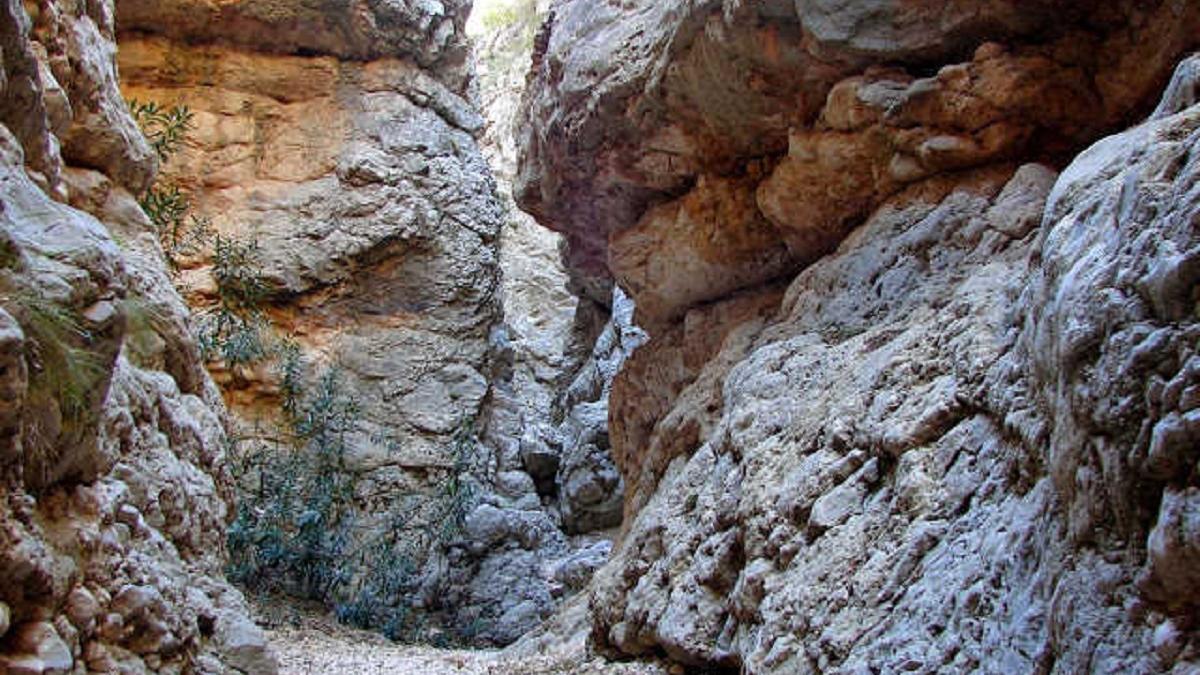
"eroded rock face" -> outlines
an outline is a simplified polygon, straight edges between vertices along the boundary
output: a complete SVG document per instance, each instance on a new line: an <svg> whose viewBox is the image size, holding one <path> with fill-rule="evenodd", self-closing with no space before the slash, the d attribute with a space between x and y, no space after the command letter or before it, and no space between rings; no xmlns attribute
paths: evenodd
<svg viewBox="0 0 1200 675"><path fill-rule="evenodd" d="M224 466L224 405L205 371L189 329L187 309L171 285L156 235L128 189L144 188L157 168L154 156L129 115L116 84L111 2L42 2L32 20L19 3L8 3L0 21L4 58L0 136L0 390L0 607L0 669L10 672L130 671L274 672L275 665L241 595L223 577L231 482Z"/></svg>
<svg viewBox="0 0 1200 675"><path fill-rule="evenodd" d="M774 326L743 322L640 447L643 461L669 462L650 499L638 511L614 564L602 571L592 593L598 638L632 654L658 648L687 663L744 663L756 671L798 672L863 667L888 669L908 662L956 670L983 668L1156 671L1196 657L1186 632L1168 657L1150 647L1156 627L1194 611L1192 498L1195 463L1188 450L1187 434L1186 403L1158 392L1186 390L1188 352L1174 336L1189 331L1154 309L1186 291L1137 291L1183 261L1170 253L1191 245L1194 202L1194 156L1186 159L1197 109L1192 108L1090 150L1057 180L1042 229L1035 226L1054 173L1028 164L1004 184L1006 172L992 172L892 199L831 256L813 265L791 284ZM688 446L675 444L682 430L697 427ZM1015 215L1031 225L1014 234L1008 224ZM695 402L707 385L714 407ZM1112 311L1095 311L1101 296Z"/></svg>
<svg viewBox="0 0 1200 675"><path fill-rule="evenodd" d="M417 614L429 633L490 645L507 644L545 618L600 563L594 536L574 540L563 533L557 497L539 494L519 451L525 429L550 421L557 391L588 354L577 346L576 298L566 291L556 236L537 227L498 195L484 152L502 174L512 172L513 83L521 82L531 43L493 44L501 59L485 80L489 126L475 109L462 29L469 3L199 3L130 3L121 4L123 88L129 98L186 105L196 114L189 142L165 170L222 235L258 243L259 274L269 288L266 305L274 334L294 338L306 363L337 368L342 390L355 398L357 420L347 447L345 471L355 484L348 551L368 551L385 537L416 494L438 501L446 478L456 472L462 522L433 523L437 532L450 532L414 556L416 584L400 593L358 583L374 571L401 567L393 558L348 562L342 569L351 579L342 590L318 593L343 612L355 596ZM214 362L216 377L252 444L273 442L279 426L279 376L267 366L226 368ZM602 495L582 483L591 465L581 459L573 463L584 500L607 501L604 521L570 528L572 534L609 526L620 503L617 471L607 456ZM195 308L211 309L215 295L209 263L199 256L183 261L180 277ZM367 627L401 631L374 617ZM533 23L512 30L533 32Z"/></svg>
<svg viewBox="0 0 1200 675"><path fill-rule="evenodd" d="M1101 131L1119 125L1161 87L1178 54L1188 47L1197 9L1175 3L1077 3L1069 10L1048 3L944 2L935 10L915 3L575 3L563 3L543 28L525 108L524 152L515 192L522 207L567 237L569 267L582 288L599 289L613 276L631 292L648 320L677 318L690 306L769 280L827 253L884 199L931 175L1019 157L1062 160ZM665 254L681 274L664 276ZM713 214L712 201L719 200L726 212ZM659 257L644 253L661 242Z"/></svg>
<svg viewBox="0 0 1200 675"><path fill-rule="evenodd" d="M1150 112L1177 61L1196 45L1197 8L1176 3L1081 5L1079 13L995 2L952 2L918 12L912 3L623 3L566 2L545 27L526 106L520 201L545 224L566 234L577 288L599 287L610 276L629 291L652 338L624 363L608 400L612 453L626 485L625 524L611 561L590 583L593 642L627 654L664 653L683 663L766 672L1158 672L1197 667L1195 465L1189 409L1195 322L1191 252L1196 245L1195 59L1184 61L1149 123L1083 148Z"/></svg>
<svg viewBox="0 0 1200 675"><path fill-rule="evenodd" d="M507 645L540 624L566 600L580 591L611 551L611 528L621 520L622 482L607 448L607 391L613 375L633 343L630 305L621 295L610 308L572 296L559 257L560 236L543 229L513 205L508 189L516 162L515 130L517 106L536 29L548 3L521 4L512 22L479 36L476 53L483 111L488 123L480 143L496 177L506 216L500 236L499 265L502 276L499 287L504 319L490 335L492 363L486 421L481 437L494 471L487 493L467 519L464 545L453 547L449 603L472 622L478 642Z"/></svg>
<svg viewBox="0 0 1200 675"><path fill-rule="evenodd" d="M168 166L167 175L192 196L195 214L209 219L220 236L258 244L252 271L268 288L264 304L274 337L294 339L308 374L303 386L311 392L322 369L336 372L339 395L354 398L353 423L345 445L343 474L354 477L347 550L369 551L386 537L395 514L403 511L414 494L430 493L467 462L491 466L464 430L481 428L491 387L491 332L500 318L498 250L503 213L477 140L484 121L468 101L462 30L467 3L366 3L354 7L297 3L134 3L122 3L121 72L127 98L189 107L195 115L188 142ZM211 365L251 447L271 446L283 424L279 369L266 364L227 368L219 358ZM455 575L439 545L416 560L422 597L369 597L370 603L422 603L423 610L466 615L470 608L453 606L446 586ZM217 293L208 254L183 260L180 279L194 308L210 312ZM356 583L385 562L348 559L338 569ZM321 599L345 608L355 596L330 590ZM472 500L491 488L489 473L472 484Z"/></svg>
<svg viewBox="0 0 1200 675"><path fill-rule="evenodd" d="M373 0L296 2L273 0L238 0L216 3L200 0L129 0L119 4L121 30L164 35L180 42L197 43L223 42L259 51L289 54L328 54L348 60L368 61L383 58L408 58L418 63L457 90L462 88L470 76L468 43L464 28L471 4L454 0L423 0L411 3L400 0Z"/></svg>

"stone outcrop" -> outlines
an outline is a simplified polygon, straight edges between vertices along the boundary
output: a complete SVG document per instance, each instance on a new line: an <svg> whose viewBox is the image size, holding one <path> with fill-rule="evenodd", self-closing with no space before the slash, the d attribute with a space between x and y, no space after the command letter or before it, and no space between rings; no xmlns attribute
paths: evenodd
<svg viewBox="0 0 1200 675"><path fill-rule="evenodd" d="M158 164L116 89L113 2L38 2L32 18L19 2L6 2L0 16L4 72L0 84L0 352L0 671L16 673L188 671L272 673L276 667L240 593L224 580L225 528L230 514L232 483L225 467L225 408L201 361L185 305L172 287L154 230L132 195L152 180Z"/></svg>
<svg viewBox="0 0 1200 675"><path fill-rule="evenodd" d="M474 108L475 81L466 52L466 2L327 4L243 1L218 4L184 1L120 3L122 88L129 99L189 107L195 117L186 144L163 170L223 238L257 244L254 274L266 285L264 308L274 336L292 340L311 371L332 367L356 405L342 473L355 488L343 521L349 554L334 573L349 580L314 593L345 616L368 606L354 621L404 637L506 645L540 622L602 562L609 545L597 537L564 535L556 489L540 495L519 450L526 428L548 427L558 390L587 357L595 321L575 319L576 304L557 261L557 237L533 225L494 183L484 153L502 175L514 164L512 88L523 76L531 41L493 44L502 59L483 72L489 123ZM282 375L268 363L230 365L218 358L209 364L235 414L247 456L280 453ZM182 255L178 278L191 305L203 316L219 305L212 255ZM604 519L568 528L573 535L612 525L620 500L616 470L604 455L602 494L585 486L589 454L571 464L590 506L607 500ZM428 543L375 551L398 525L452 494L454 513L425 528L436 533ZM373 570L403 578L401 591L371 587ZM243 495L258 487L253 469L241 475ZM530 33L536 25L532 15L510 31Z"/></svg>
<svg viewBox="0 0 1200 675"><path fill-rule="evenodd" d="M1050 3L943 3L936 12L906 3L635 3L562 3L542 36L528 99L522 161L515 190L522 207L567 237L569 267L584 289L600 288L614 275L650 317L676 318L691 305L766 281L824 254L887 197L933 174L1021 157L1061 161L1099 132L1123 123L1162 86L1175 57L1187 47L1196 8L1175 3L1076 3L1068 10Z"/></svg>
<svg viewBox="0 0 1200 675"><path fill-rule="evenodd" d="M589 585L591 637L597 645L630 655L664 654L684 663L759 672L1187 672L1200 658L1196 629L1196 476L1188 396L1196 326L1192 252L1196 245L1196 59L1178 61L1199 45L1200 7L1184 3L937 3L601 3L561 2L541 31L527 98L517 201L570 242L565 258L578 290L597 297L611 278L630 294L651 340L627 360L610 388L608 434L625 486L625 521L612 558Z"/></svg>
<svg viewBox="0 0 1200 675"><path fill-rule="evenodd" d="M481 439L493 473L478 506L468 517L463 545L453 547L449 602L478 627L478 641L506 645L537 626L567 599L580 590L611 552L610 533L602 531L620 522L621 480L607 450L606 390L624 354L607 307L571 295L559 258L560 237L537 226L531 218L514 207L508 187L516 164L515 128L517 107L536 28L547 3L518 4L510 22L479 35L476 52L482 109L487 121L480 145L495 174L506 217L499 236L499 295L504 319L491 331L490 391ZM602 346L595 343L600 332L612 335ZM618 312L629 329L630 311Z"/></svg>
<svg viewBox="0 0 1200 675"><path fill-rule="evenodd" d="M341 526L347 529L346 549L368 557L329 561L350 583L315 591L327 603L345 608L359 592L364 606L393 605L407 613L414 602L426 613L466 627L475 617L468 606L455 606L447 552L435 543L413 553L415 597L365 587L373 570L402 566L395 558L370 558L400 518L417 518L413 497L441 498L439 485L470 465L469 490L455 492L458 511L491 494L493 477L487 451L469 438L486 417L492 364L489 336L500 317L497 256L503 213L477 140L484 123L468 99L469 75L463 29L468 3L365 3L353 7L247 1L231 3L121 2L120 64L123 90L129 99L189 107L195 118L186 144L166 167L166 175L191 196L195 215L209 219L217 235L257 246L251 270L265 287L262 307L270 325L267 341L289 338L310 375L308 390L321 370L336 372L340 395L354 400L340 473L353 489ZM210 365L239 423L245 453L290 452L271 445L282 435L281 370L270 363L235 365L217 357ZM183 258L179 278L190 303L201 315L213 312L220 292L213 274L214 257L206 253ZM362 615L356 620L371 626L379 617ZM256 489L252 472L241 488ZM324 497L305 495L314 505ZM431 523L439 532L451 524Z"/></svg>

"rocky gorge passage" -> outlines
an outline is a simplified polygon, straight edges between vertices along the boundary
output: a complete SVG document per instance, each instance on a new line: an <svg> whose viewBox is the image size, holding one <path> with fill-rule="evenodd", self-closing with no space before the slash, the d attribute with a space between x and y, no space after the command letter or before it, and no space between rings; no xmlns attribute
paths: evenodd
<svg viewBox="0 0 1200 675"><path fill-rule="evenodd" d="M549 418L560 388L587 366L606 311L576 321L574 301L555 279L555 238L527 224L518 264L541 266L542 282L502 280L498 260L504 211L478 143L484 123L470 102L473 76L463 29L468 6L428 3L402 11L385 3L368 8L269 3L68 2L10 3L3 18L5 160L3 216L4 471L0 600L0 663L4 672L274 672L276 659L229 577L257 590L293 592L323 601L343 619L408 639L507 644L534 626L583 584L611 547L604 536L582 534L611 525L620 512L619 479L607 455L588 465L602 412L569 427L584 459L562 463L584 491L559 490L559 423ZM181 139L152 126L187 106ZM171 194L184 194L189 212L170 220ZM599 350L611 378L619 343ZM521 430L537 421L541 429L523 452ZM530 308L504 314L502 302Z"/></svg>
<svg viewBox="0 0 1200 675"><path fill-rule="evenodd" d="M1196 449L1197 229L1200 217L1200 6L1192 2L565 0L506 4L472 48L465 1L9 0L0 7L0 487L0 672L530 672L1191 672L1200 668L1200 467ZM282 620L253 613L241 590L303 597L330 615ZM403 641L508 648L471 651L398 646L344 626L353 623Z"/></svg>
<svg viewBox="0 0 1200 675"><path fill-rule="evenodd" d="M577 302L563 287L556 236L517 216L495 184L484 153L500 171L514 161L508 114L493 109L488 127L471 99L480 79L491 101L517 100L504 89L530 53L531 43L498 43L509 66L478 78L468 57L467 3L421 3L398 10L381 4L356 15L351 7L239 2L214 13L207 3L121 2L118 11L122 87L127 99L187 105L194 114L189 140L160 176L190 194L194 211L222 237L254 248L253 267L262 290L263 348L280 339L291 354L244 359L220 349L208 362L237 422L240 455L251 468L240 486L242 509L233 528L233 575L253 586L265 575L286 580L267 589L322 599L351 622L410 640L452 639L482 645L506 645L547 617L561 599L578 588L610 549L603 535L578 537L616 524L620 516L619 476L607 456L572 461L551 418L558 391L589 356L594 336L573 337ZM327 400L353 405L332 477L337 486L280 482L277 494L258 499L263 477L315 472L291 460L278 423L281 408L308 406L331 373L338 378ZM179 275L188 303L203 316L221 315L220 255L182 255ZM292 509L331 534L306 540L300 519L269 515ZM533 33L532 13L507 31ZM300 534L276 544L276 531L291 527ZM590 488L585 497L571 498L576 482ZM604 413L586 423L603 427Z"/></svg>

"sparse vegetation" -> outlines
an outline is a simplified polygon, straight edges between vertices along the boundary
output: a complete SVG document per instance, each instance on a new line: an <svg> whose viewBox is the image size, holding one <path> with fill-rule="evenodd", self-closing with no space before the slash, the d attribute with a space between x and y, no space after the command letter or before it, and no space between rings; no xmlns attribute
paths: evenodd
<svg viewBox="0 0 1200 675"><path fill-rule="evenodd" d="M162 364L152 364L152 355L157 352L162 341L161 335L168 331L168 318L163 312L144 298L137 296L131 296L121 301L122 312L126 318L126 329L125 344L126 352L131 361L143 367Z"/></svg>
<svg viewBox="0 0 1200 675"><path fill-rule="evenodd" d="M139 202L155 227L161 246L172 269L177 269L181 258L198 255L204 248L210 236L212 227L211 221L191 214L192 206L190 197L170 179L161 178L140 197ZM189 131L193 129L194 115L187 106L179 105L166 107L152 101L146 102L132 100L127 103L132 115L163 164L169 162L182 146Z"/></svg>
<svg viewBox="0 0 1200 675"><path fill-rule="evenodd" d="M215 288L215 302L198 312L198 339L203 357L228 369L269 361L277 367L278 403L273 440L230 440L229 457L240 486L236 516L227 533L230 552L229 577L257 593L280 593L333 605L341 622L380 631L392 639L415 639L424 630L424 611L414 607L432 551L458 537L474 498L465 458L474 441L470 425L464 424L453 445L458 462L435 486L402 494L370 496L371 508L367 508L357 474L346 462L355 442L381 442L390 448L394 441L366 438L357 401L343 390L336 368L313 374L294 340L273 338L263 309L269 292L262 278L259 244L212 232L211 223L192 216L192 198L177 184L163 178L139 200L155 227L169 263L177 271L182 259L207 255ZM185 108L133 102L130 107L159 156L166 163L178 151L191 128L192 114ZM147 327L153 328L153 316L141 313Z"/></svg>
<svg viewBox="0 0 1200 675"><path fill-rule="evenodd" d="M259 272L258 242L246 242L218 235L214 239L211 275L216 283L217 293L217 305L201 316L199 338L202 354L208 360L220 359L229 368L256 363L272 355L265 337L267 326L261 308L267 293Z"/></svg>
<svg viewBox="0 0 1200 675"><path fill-rule="evenodd" d="M19 290L8 294L5 304L20 324L26 336L26 358L29 365L27 408L31 413L26 416L27 448L33 465L46 469L44 461L48 452L61 443L79 439L85 430L95 427L95 413L92 398L104 377L107 365L99 354L86 348L94 338L83 325L82 319L70 309L28 290Z"/></svg>
<svg viewBox="0 0 1200 675"><path fill-rule="evenodd" d="M536 0L508 0L504 2L498 2L490 5L484 9L481 18L481 22L485 29L490 32L504 29L522 20L533 16L536 12Z"/></svg>
<svg viewBox="0 0 1200 675"><path fill-rule="evenodd" d="M153 101L141 102L135 99L128 101L130 112L161 161L166 162L175 154L185 139L186 135L193 127L194 115L186 105L180 105L165 107Z"/></svg>
<svg viewBox="0 0 1200 675"><path fill-rule="evenodd" d="M357 476L345 463L353 441L362 438L358 405L341 390L336 370L319 375L311 392L303 389L305 368L294 345L285 342L280 363L282 442L274 447L243 444L232 453L240 476L249 480L228 535L231 554L230 577L257 592L278 592L334 604L339 620L360 627L376 629L393 639L412 639L421 633L424 617L413 605L430 552L457 536L475 495L464 479L466 436L456 443L457 466L435 491L393 495L387 508L363 521Z"/></svg>
<svg viewBox="0 0 1200 675"><path fill-rule="evenodd" d="M172 180L161 177L138 201L155 227L162 248L171 268L177 271L182 259L199 256L209 251L217 294L216 306L201 314L197 336L203 357L209 361L219 360L229 369L255 363L271 357L271 352L265 334L267 330L261 309L267 290L261 279L258 243L214 234L211 220L193 215L191 197ZM157 103L132 100L129 104L130 111L162 162L168 163L182 146L193 126L194 114L184 105L164 106Z"/></svg>

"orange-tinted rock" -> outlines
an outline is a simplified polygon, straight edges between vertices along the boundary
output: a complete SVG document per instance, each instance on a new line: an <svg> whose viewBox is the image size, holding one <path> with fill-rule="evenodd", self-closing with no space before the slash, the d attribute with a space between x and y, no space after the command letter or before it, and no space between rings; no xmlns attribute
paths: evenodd
<svg viewBox="0 0 1200 675"><path fill-rule="evenodd" d="M1024 158L1060 163L1101 133L1114 129L1147 108L1180 54L1195 44L1200 8L1176 3L1019 3L997 0L941 3L827 2L724 3L721 8L695 8L678 3L562 3L543 30L524 110L523 153L516 192L519 203L548 227L567 235L566 261L577 285L602 301L606 282L616 276L641 284L656 274L630 271L641 264L609 251L610 243L643 241L648 213L689 193L702 177L740 180L757 166L779 164L758 189L760 210L778 227L793 270L830 250L879 203L909 183L940 173ZM727 264L706 289L692 281L673 282L689 288L667 293L700 302L752 284L758 262L772 257L781 243L762 238L763 247L737 270ZM697 267L678 265L683 277L698 277Z"/></svg>

